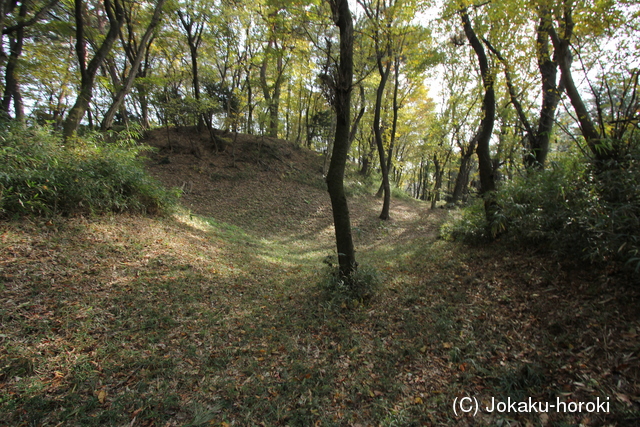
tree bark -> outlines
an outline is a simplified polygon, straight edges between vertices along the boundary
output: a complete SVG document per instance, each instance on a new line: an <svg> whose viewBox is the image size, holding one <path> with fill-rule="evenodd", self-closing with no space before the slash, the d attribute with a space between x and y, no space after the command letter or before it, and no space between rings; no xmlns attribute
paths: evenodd
<svg viewBox="0 0 640 427"><path fill-rule="evenodd" d="M10 27L4 28L6 14L14 10L17 5L17 1L12 1L0 0L0 64L6 60L5 73L5 88L4 95L0 107L8 116L11 102L13 99L15 119L18 121L24 121L24 108L17 75L16 70L18 66L18 60L21 54L24 43L24 32L25 28L34 24L40 20L47 12L57 4L58 0L53 0L46 4L29 19L25 19L27 15L29 2L21 1L16 24ZM9 42L9 57L7 58L3 48L3 35L10 35Z"/></svg>
<svg viewBox="0 0 640 427"><path fill-rule="evenodd" d="M76 49L81 75L81 81L80 90L75 103L69 112L63 126L63 136L65 140L70 139L76 132L81 121L89 106L92 96L93 86L97 72L111 49L112 46L117 37L123 21L124 12L120 0L104 0L104 4L110 25L109 30L103 42L87 66L85 65L86 51L86 42L84 34L84 22L83 15L84 9L82 0L75 0L76 42Z"/></svg>
<svg viewBox="0 0 640 427"><path fill-rule="evenodd" d="M348 0L329 0L335 25L339 27L340 37L340 58L335 82L334 107L336 114L336 129L331 160L326 179L329 194L331 199L334 222L340 275L348 280L356 270L357 266L351 230L349 211L346 196L344 190L344 175L349 147L350 121L350 108L353 73L353 21L349 7Z"/></svg>
<svg viewBox="0 0 640 427"><path fill-rule="evenodd" d="M570 48L571 38L573 34L574 22L573 23L571 4L565 4L563 11L562 34L558 34L553 27L549 28L549 32L554 46L559 67L561 71L561 79L576 114L579 125L583 136L597 163L602 163L615 157L615 154L611 148L602 143L602 137L593 121L589 112L581 96L573 79L571 70L572 58L572 54Z"/></svg>
<svg viewBox="0 0 640 427"><path fill-rule="evenodd" d="M390 144L388 152L387 169L390 171L393 165L393 154L397 130L398 117L401 106L398 100L398 95L400 82L399 78L400 74L400 56L396 56L394 63L394 83L392 105L393 117L390 138Z"/></svg>
<svg viewBox="0 0 640 427"><path fill-rule="evenodd" d="M366 111L366 103L364 87L361 84L359 87L360 91L361 107L358 114L351 127L349 138L349 144L351 145L355 139L358 129L359 124Z"/></svg>
<svg viewBox="0 0 640 427"><path fill-rule="evenodd" d="M155 30L161 19L162 10L165 0L158 0L152 17L148 27L140 42L127 77L124 83L116 95L114 101L105 115L101 124L101 129L104 130L111 128L116 113L123 103L126 96L130 91L132 87L140 66L145 56L146 51L150 48L149 42Z"/></svg>
<svg viewBox="0 0 640 427"><path fill-rule="evenodd" d="M550 140L552 134L557 106L560 100L563 89L563 84L557 85L557 76L558 64L553 58L550 52L549 39L549 29L551 25L549 13L542 11L540 23L537 29L538 65L542 80L542 103L537 126L536 132L530 147L531 155L526 163L531 167L544 168L544 167L549 150Z"/></svg>
<svg viewBox="0 0 640 427"><path fill-rule="evenodd" d="M452 194L451 203L455 204L462 200L464 193L468 186L470 173L472 164L471 163L472 156L476 146L475 147L476 142L474 138L467 150L461 149L461 154L459 170L456 179L454 188Z"/></svg>
<svg viewBox="0 0 640 427"><path fill-rule="evenodd" d="M4 42L3 38L4 32L5 27L4 26L6 18L7 11L9 4L9 0L0 0L0 65L7 59L6 53L4 51Z"/></svg>
<svg viewBox="0 0 640 427"><path fill-rule="evenodd" d="M482 107L482 111L483 115L477 132L474 138L476 141L476 153L478 157L478 163L481 187L480 188L480 195L484 198L487 221L492 224L497 208L497 204L491 194L495 191L495 181L493 164L490 153L490 141L494 125L496 108L495 103L494 78L483 46L475 33L466 10L462 8L461 13L465 34L475 53L478 59L485 94L483 98Z"/></svg>
<svg viewBox="0 0 640 427"><path fill-rule="evenodd" d="M555 119L555 114L562 90L562 85L557 86L557 62L551 57L549 42L549 30L551 26L550 15L548 11L540 10L540 22L537 28L537 60L542 82L542 103L536 129L534 129L527 117L513 85L513 81L508 63L498 50L493 47L487 40L483 40L487 46L503 64L505 77L510 100L516 111L519 120L525 129L525 140L524 147L526 151L524 159L524 163L527 169L543 169L549 150L550 141Z"/></svg>
<svg viewBox="0 0 640 427"><path fill-rule="evenodd" d="M269 111L269 120L268 133L271 138L278 138L279 116L279 106L281 93L282 79L284 71L284 63L281 51L277 52L276 65L276 76L272 89L273 93L270 93L270 89L267 80L268 56L265 56L260 71L260 80L264 97ZM271 40L268 45L268 49L273 49L277 50L277 45L275 41Z"/></svg>
<svg viewBox="0 0 640 427"><path fill-rule="evenodd" d="M252 136L253 132L253 110L254 108L252 100L252 87L250 75L250 68L247 68L246 82L247 92L247 110L246 133Z"/></svg>
<svg viewBox="0 0 640 427"><path fill-rule="evenodd" d="M431 203L430 208L435 209L438 201L440 200L440 188L442 184L442 167L438 158L434 153L433 157L433 161L435 169L434 176L435 180L431 196Z"/></svg>
<svg viewBox="0 0 640 427"><path fill-rule="evenodd" d="M391 65L391 61L387 62L386 66L383 64L381 55L379 53L377 61L380 80L376 94L376 100L374 112L374 120L373 124L375 140L380 162L380 166L382 175L383 205L379 218L387 221L390 217L390 195L389 172L385 156L385 152L381 127L381 113L382 99L387 81L390 73Z"/></svg>
<svg viewBox="0 0 640 427"><path fill-rule="evenodd" d="M196 22L193 17L178 10L177 13L181 22L182 26L186 32L189 48L191 61L193 90L196 101L200 101L200 87L198 61L198 50L202 41L202 35L204 28L204 22L202 21ZM204 113L199 113L197 116L197 128L199 132L203 130L203 121Z"/></svg>
<svg viewBox="0 0 640 427"><path fill-rule="evenodd" d="M2 104L2 111L8 115L12 98L14 103L15 119L21 122L24 118L24 114L21 95L20 95L16 70L18 63L19 56L21 55L24 41L24 26L20 26L16 31L15 37L12 35L9 40L10 50L10 54L6 65L5 74L5 89ZM18 15L19 22L26 18L27 10L27 3L23 2L20 7Z"/></svg>

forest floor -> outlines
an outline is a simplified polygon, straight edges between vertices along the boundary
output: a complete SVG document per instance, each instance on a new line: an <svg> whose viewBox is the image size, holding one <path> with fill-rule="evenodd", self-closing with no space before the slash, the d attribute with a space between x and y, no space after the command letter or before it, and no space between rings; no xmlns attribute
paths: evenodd
<svg viewBox="0 0 640 427"><path fill-rule="evenodd" d="M167 218L125 215L20 220L0 223L0 425L157 426L303 426L640 425L640 290L614 269L600 269L571 260L558 260L544 252L509 247L499 241L480 247L439 240L439 226L456 212L429 208L425 203L408 199L393 199L390 222L377 219L381 203L352 179L350 205L358 262L376 270L383 281L373 300L349 308L328 298L321 285L330 277L323 260L335 251L330 206L322 178L323 157L281 141L243 136L219 135L227 142L223 153L213 153L201 136L191 131L157 130L146 141L160 150L149 155L148 171L167 185L183 189L182 209ZM534 408L519 405L488 411L494 402L542 402ZM473 411L464 415L455 403L468 396ZM576 411L580 402L595 402Z"/></svg>

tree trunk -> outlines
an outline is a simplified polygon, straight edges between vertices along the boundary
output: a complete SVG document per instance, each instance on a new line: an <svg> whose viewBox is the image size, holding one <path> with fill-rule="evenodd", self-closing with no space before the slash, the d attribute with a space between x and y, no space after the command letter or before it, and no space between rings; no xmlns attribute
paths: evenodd
<svg viewBox="0 0 640 427"><path fill-rule="evenodd" d="M455 204L462 200L464 193L468 186L472 163L472 156L475 149L475 140L473 140L471 145L467 151L462 150L459 169L452 194L451 203Z"/></svg>
<svg viewBox="0 0 640 427"><path fill-rule="evenodd" d="M394 157L395 140L396 138L398 117L400 106L398 99L399 83L400 56L396 56L394 63L394 82L392 106L393 114L389 148L387 158L387 168L388 174L392 170ZM397 184L399 180L395 182Z"/></svg>
<svg viewBox="0 0 640 427"><path fill-rule="evenodd" d="M4 35L11 34L20 30L24 32L24 28L32 25L37 22L57 4L59 0L52 0L47 3L28 20L20 19L16 24L9 27L5 27L6 17L8 13L13 11L17 6L18 2L14 0L0 0L0 65L4 65L4 63L7 59L6 53L4 51ZM26 15L26 8L25 12L19 11L19 18L24 18ZM31 2L20 2L22 8L33 3ZM24 34L20 37L24 38ZM21 103L21 97L19 96Z"/></svg>
<svg viewBox="0 0 640 427"><path fill-rule="evenodd" d="M246 133L250 135L253 134L253 111L254 107L253 104L252 91L252 87L250 77L250 69L248 69L246 78L247 96L247 116L246 129Z"/></svg>
<svg viewBox="0 0 640 427"><path fill-rule="evenodd" d="M357 116L351 127L349 138L349 144L351 145L355 139L358 129L359 124L366 111L366 103L364 87L361 85L359 85L361 102L361 107Z"/></svg>
<svg viewBox="0 0 640 427"><path fill-rule="evenodd" d="M364 151L361 162L361 168L359 174L363 176L369 176L371 170L371 166L372 160L374 156L375 150L375 146L374 137L369 133L368 141L363 149Z"/></svg>
<svg viewBox="0 0 640 427"><path fill-rule="evenodd" d="M126 95L130 92L142 61L147 51L150 47L149 43L154 31L161 19L162 10L165 0L158 0L151 20L140 42L127 77L124 83L117 93L113 102L102 121L100 129L105 130L111 128L116 113L120 108L124 101Z"/></svg>
<svg viewBox="0 0 640 427"><path fill-rule="evenodd" d="M347 201L344 189L344 174L349 148L350 118L350 107L353 72L353 21L347 0L329 0L335 24L339 27L340 37L340 61L335 83L334 106L336 114L336 129L331 160L326 179L332 205L340 273L342 277L349 279L357 268L351 230L350 219Z"/></svg>
<svg viewBox="0 0 640 427"><path fill-rule="evenodd" d="M297 124L296 137L295 144L300 146L302 134L303 111L308 111L308 94L303 95L303 83L301 79L299 90L299 95L298 95L300 102L298 106L298 113Z"/></svg>
<svg viewBox="0 0 640 427"><path fill-rule="evenodd" d="M381 113L382 99L390 71L392 62L388 61L385 67L382 61L381 55L378 55L378 69L380 77L380 81L377 89L376 98L376 102L374 112L374 120L373 124L375 140L379 157L382 176L383 202L382 210L379 218L387 221L390 217L390 194L389 173L385 156L385 152L380 122L381 122Z"/></svg>
<svg viewBox="0 0 640 427"><path fill-rule="evenodd" d="M186 32L190 53L192 74L192 82L195 101L200 101L200 85L199 78L198 55L198 50L202 40L202 35L204 28L204 22L200 21L198 22L190 15L184 13L179 9L177 13L183 28ZM204 113L197 113L197 127L199 133L203 130L203 123Z"/></svg>
<svg viewBox="0 0 640 427"><path fill-rule="evenodd" d="M273 138L278 138L279 116L279 105L281 92L282 78L284 70L284 65L283 58L281 53L277 53L276 64L276 70L277 74L272 88L269 87L267 80L268 56L265 56L260 71L260 80L264 97L267 104L269 115L268 135ZM275 42L270 40L267 48L272 49Z"/></svg>
<svg viewBox="0 0 640 427"><path fill-rule="evenodd" d="M419 199L425 201L428 199L428 191L429 183L430 163L429 159L424 160L426 161L421 161L421 174L422 178L421 181L421 191Z"/></svg>
<svg viewBox="0 0 640 427"><path fill-rule="evenodd" d="M559 67L561 71L561 78L567 94L575 111L582 134L597 163L601 165L608 160L615 157L615 152L611 148L602 143L602 138L596 127L586 106L574 82L571 71L572 57L570 44L574 26L572 15L571 4L564 6L562 29L564 34L558 35L553 28L549 28L549 33L552 39Z"/></svg>
<svg viewBox="0 0 640 427"><path fill-rule="evenodd" d="M529 167L536 167L542 169L544 167L549 150L550 140L554 125L557 106L560 100L563 89L562 85L558 86L557 81L557 73L558 65L551 55L549 43L550 14L543 11L541 14L541 19L537 31L538 61L538 65L542 80L542 104L537 127L536 132L530 147L531 155L527 163Z"/></svg>
<svg viewBox="0 0 640 427"><path fill-rule="evenodd" d="M513 84L508 62L502 56L488 41L484 40L489 48L504 65L506 82L511 102L526 133L524 147L526 151L524 159L524 163L527 169L543 169L549 149L550 139L555 119L555 114L562 90L556 83L557 77L557 64L552 58L549 47L549 30L551 26L550 15L548 11L540 10L540 22L537 28L537 59L542 82L542 104L537 126L535 130L531 125L518 98Z"/></svg>
<svg viewBox="0 0 640 427"><path fill-rule="evenodd" d="M6 0L0 0L0 65L2 65L7 58L6 54L4 51L4 38L3 40L4 33L6 16L10 1Z"/></svg>
<svg viewBox="0 0 640 427"><path fill-rule="evenodd" d="M118 36L119 31L123 21L124 12L120 0L112 0L104 0L104 4L110 25L109 30L103 42L87 66L85 68L86 48L86 42L84 38L84 34L83 5L82 0L75 0L76 39L76 51L79 61L81 76L81 83L80 90L75 103L69 112L67 117L63 125L63 136L65 140L70 139L75 134L82 119L89 106L92 96L93 87L96 75L98 70L108 54L114 42Z"/></svg>
<svg viewBox="0 0 640 427"><path fill-rule="evenodd" d="M444 165L441 165L440 160L434 153L433 160L435 168L434 176L435 180L433 188L431 200L431 204L430 208L435 209L438 201L440 200L440 191L442 184L444 168Z"/></svg>
<svg viewBox="0 0 640 427"><path fill-rule="evenodd" d="M462 9L461 14L465 34L468 40L477 56L481 73L485 93L482 104L482 118L477 132L474 138L477 144L476 149L476 153L478 157L478 163L481 187L480 188L480 195L484 198L487 221L492 224L497 208L497 204L492 194L495 190L495 181L493 163L490 154L490 141L494 125L496 108L495 103L494 80L483 45L479 40L472 27L466 9Z"/></svg>
<svg viewBox="0 0 640 427"><path fill-rule="evenodd" d="M17 75L16 70L18 63L19 56L21 55L24 41L24 27L19 27L16 32L15 37L9 36L10 53L5 70L5 90L2 102L2 111L8 115L12 98L14 102L15 119L18 121L23 121L24 115L22 100L19 90ZM21 21L26 17L27 11L27 3L23 2L20 7L19 14L19 21Z"/></svg>

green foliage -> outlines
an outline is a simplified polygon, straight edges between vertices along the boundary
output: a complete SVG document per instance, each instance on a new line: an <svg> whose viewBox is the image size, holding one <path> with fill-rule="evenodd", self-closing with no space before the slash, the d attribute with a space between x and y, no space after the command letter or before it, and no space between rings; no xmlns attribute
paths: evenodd
<svg viewBox="0 0 640 427"><path fill-rule="evenodd" d="M380 186L381 176L377 171L373 172L366 176L359 173L354 164L348 164L347 167L345 177L345 192L347 197L351 197L375 194Z"/></svg>
<svg viewBox="0 0 640 427"><path fill-rule="evenodd" d="M116 135L110 135L111 142L105 142L100 134L90 135L71 145L64 145L58 135L45 128L23 128L16 126L0 130L0 215L4 216L72 214L81 212L96 213L132 211L136 212L157 213L169 207L175 198L175 194L169 193L145 173L138 156L146 148L135 144L135 128Z"/></svg>
<svg viewBox="0 0 640 427"><path fill-rule="evenodd" d="M600 167L597 173L591 172L589 178L595 188L595 193L600 196L598 205L589 211L590 250L590 256L594 258L617 259L624 262L634 270L636 274L640 272L640 152L636 151L633 155L627 156L623 163L613 162Z"/></svg>
<svg viewBox="0 0 640 427"><path fill-rule="evenodd" d="M617 261L629 264L636 272L640 271L640 175L639 158L635 156L628 159L624 165L616 164L595 167L575 157L570 157L551 165L550 169L531 173L508 182L496 193L496 199L500 207L493 224L487 224L481 199L464 209L459 216L442 227L441 233L444 238L475 242L483 241L500 233L505 232L503 237L519 244L545 246L562 255L576 255L591 262L608 261Z"/></svg>
<svg viewBox="0 0 640 427"><path fill-rule="evenodd" d="M354 308L371 300L382 282L379 273L373 268L366 266L359 266L357 270L348 278L341 275L337 266L337 261L334 256L327 256L324 261L327 266L319 285L321 291L325 299L332 305L338 306L342 308Z"/></svg>
<svg viewBox="0 0 640 427"><path fill-rule="evenodd" d="M475 201L460 211L456 213L455 217L451 220L443 224L440 230L440 237L449 241L459 240L468 243L479 243L488 240L486 232L487 228L486 217L482 200L476 199Z"/></svg>
<svg viewBox="0 0 640 427"><path fill-rule="evenodd" d="M412 197L404 190L392 184L391 187L391 195L393 198L407 201L409 200L413 200L413 197Z"/></svg>

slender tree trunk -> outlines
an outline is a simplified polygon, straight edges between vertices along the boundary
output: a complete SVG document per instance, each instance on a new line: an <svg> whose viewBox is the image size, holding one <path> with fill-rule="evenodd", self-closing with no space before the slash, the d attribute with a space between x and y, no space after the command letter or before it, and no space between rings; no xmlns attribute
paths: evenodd
<svg viewBox="0 0 640 427"><path fill-rule="evenodd" d="M370 156L366 152L362 159L361 168L359 172L359 174L363 176L367 176L370 172Z"/></svg>
<svg viewBox="0 0 640 427"><path fill-rule="evenodd" d="M18 65L18 60L22 52L24 37L24 27L20 26L16 31L15 37L9 36L10 53L5 70L5 90L2 102L2 109L8 116L12 98L14 102L15 120L23 122L24 114L21 95L19 89L16 70ZM20 7L19 12L19 20L21 21L26 17L27 11L27 3L23 2Z"/></svg>
<svg viewBox="0 0 640 427"><path fill-rule="evenodd" d="M519 119L525 130L525 152L524 162L527 169L543 169L549 149L550 140L554 125L556 109L563 89L557 85L557 63L551 57L549 42L549 30L552 26L549 12L542 9L539 13L540 17L540 22L537 28L537 59L542 81L542 104L537 126L535 130L531 125L518 98L514 87L509 65L506 60L488 41L484 40L485 43L504 65L506 82L511 102L515 109Z"/></svg>
<svg viewBox="0 0 640 427"><path fill-rule="evenodd" d="M251 135L253 132L253 111L254 107L253 104L252 91L252 87L250 77L250 67L247 71L246 81L247 93L247 114L246 133Z"/></svg>
<svg viewBox="0 0 640 427"><path fill-rule="evenodd" d="M394 82L392 106L393 114L389 148L387 158L387 171L391 171L393 166L395 142L397 130L398 117L400 106L398 99L400 67L400 57L396 56L394 63Z"/></svg>
<svg viewBox="0 0 640 427"><path fill-rule="evenodd" d="M478 158L478 163L481 187L480 188L480 195L484 198L485 204L485 211L488 223L492 223L497 209L497 204L492 194L495 190L495 181L493 164L490 153L490 141L494 125L496 108L495 104L494 77L490 68L484 48L475 33L472 26L468 15L466 9L462 9L461 14L465 34L468 40L476 54L479 64L485 93L482 104L482 118L477 132L474 138L477 142L476 151Z"/></svg>
<svg viewBox="0 0 640 427"><path fill-rule="evenodd" d="M0 65L2 65L7 58L6 54L4 51L4 38L3 40L4 35L5 23L7 11L10 2L7 0L0 0Z"/></svg>
<svg viewBox="0 0 640 427"><path fill-rule="evenodd" d="M149 107L148 92L146 84L140 81L134 81L138 99L140 105L142 126L145 129L149 129ZM146 49L145 50L145 55L144 64L140 67L142 67L138 72L137 78L142 79L146 78L149 74L150 62L149 55L150 57L150 47L153 42L153 36L149 41Z"/></svg>
<svg viewBox="0 0 640 427"><path fill-rule="evenodd" d="M296 139L295 141L296 145L300 145L301 141L302 131L303 115L303 111L308 110L308 95L303 96L303 84L301 79L299 90L299 94L298 97L300 101L298 108L297 128L296 135Z"/></svg>
<svg viewBox="0 0 640 427"><path fill-rule="evenodd" d="M260 71L260 80L264 97L267 104L269 115L268 135L273 138L278 138L279 116L279 107L282 81L284 70L284 63L282 53L278 51L276 61L276 77L272 88L270 88L267 79L268 56L265 56ZM268 49L274 49L273 46L276 45L275 49L278 49L275 41L271 40L268 45Z"/></svg>
<svg viewBox="0 0 640 427"><path fill-rule="evenodd" d="M430 169L430 162L428 158L423 162L422 169L422 179L420 199L424 201L428 200L429 177Z"/></svg>
<svg viewBox="0 0 640 427"><path fill-rule="evenodd" d="M423 171L424 157L421 157L420 164L418 168L417 176L416 178L416 173L414 169L414 184L415 182L413 197L417 199L420 199L421 186L422 182L422 175Z"/></svg>
<svg viewBox="0 0 640 427"><path fill-rule="evenodd" d="M284 139L288 141L289 139L290 134L291 130L290 115L291 107L291 85L287 85L287 98L286 102L285 121L285 137Z"/></svg>
<svg viewBox="0 0 640 427"><path fill-rule="evenodd" d="M455 204L462 200L464 193L468 186L472 163L472 156L475 149L475 139L466 151L462 150L461 154L459 170L455 181L455 185L452 194L451 203Z"/></svg>
<svg viewBox="0 0 640 427"><path fill-rule="evenodd" d="M378 68L380 79L376 94L376 100L374 112L374 120L373 124L375 140L379 157L382 176L383 202L382 210L379 218L387 221L390 217L390 195L389 172L385 156L385 152L381 127L381 114L382 100L386 84L391 68L391 61L387 62L386 66L383 64L381 56L378 54Z"/></svg>
<svg viewBox="0 0 640 427"><path fill-rule="evenodd" d="M202 36L204 28L204 22L198 22L190 15L179 10L178 9L177 13L183 28L186 32L190 53L192 74L192 81L194 97L198 104L200 100L200 85L199 78L198 55L198 50L202 40ZM197 114L197 128L200 133L203 129L204 119L206 120L204 112Z"/></svg>
<svg viewBox="0 0 640 427"><path fill-rule="evenodd" d="M542 103L535 136L531 144L531 151L532 155L528 163L530 167L544 168L549 149L551 136L553 131L557 106L560 100L563 89L563 85L557 85L558 64L552 57L549 44L549 27L551 29L550 14L543 11L541 20L537 30L538 61L538 65L542 80ZM530 162L535 159L535 163Z"/></svg>
<svg viewBox="0 0 640 427"><path fill-rule="evenodd" d="M305 119L306 141L306 147L311 150L312 140L312 134L310 122L310 105L308 105L305 111Z"/></svg>
<svg viewBox="0 0 640 427"><path fill-rule="evenodd" d="M336 114L336 129L332 156L326 179L332 206L338 255L340 274L348 280L356 270L357 266L351 230L349 211L346 196L344 190L344 174L349 148L350 118L350 108L353 73L353 21L347 0L329 0L335 24L339 27L340 37L340 59L335 84L335 94L334 107Z"/></svg>
<svg viewBox="0 0 640 427"><path fill-rule="evenodd" d="M435 168L434 176L435 180L433 188L431 200L431 204L430 208L435 209L438 201L440 200L440 190L442 185L442 181L444 169L444 165L441 165L440 161L434 153L433 160Z"/></svg>
<svg viewBox="0 0 640 427"><path fill-rule="evenodd" d="M165 0L157 0L156 6L151 20L140 42L127 77L124 83L117 93L113 102L102 121L100 129L105 130L111 128L116 113L123 104L125 97L130 91L132 87L140 66L144 58L147 51L150 47L149 42L155 30L161 19L162 11Z"/></svg>
<svg viewBox="0 0 640 427"><path fill-rule="evenodd" d="M279 55L277 63L278 67L278 76L275 83L274 88L273 95L271 99L270 110L270 114L269 133L272 138L278 138L279 122L279 108L281 95L282 81L283 63L282 56Z"/></svg>
<svg viewBox="0 0 640 427"><path fill-rule="evenodd" d="M561 74L562 83L575 111L582 134L597 163L601 165L608 160L615 157L615 152L609 147L602 143L602 137L600 133L597 129L573 79L571 68L572 60L572 56L570 44L573 33L574 23L572 17L571 4L565 4L563 13L562 34L557 34L555 30L551 27L549 29Z"/></svg>
<svg viewBox="0 0 640 427"><path fill-rule="evenodd" d="M117 37L123 21L124 12L120 0L104 0L104 4L110 25L109 30L103 42L87 66L85 68L86 48L86 42L84 36L84 27L83 12L84 8L82 0L75 0L76 39L76 51L79 61L81 76L81 81L80 90L75 103L69 112L63 126L63 136L65 140L70 139L75 133L91 101L94 82L98 70L104 61Z"/></svg>
<svg viewBox="0 0 640 427"><path fill-rule="evenodd" d="M361 84L359 87L360 91L361 107L357 116L351 127L349 138L349 144L353 143L354 140L357 134L359 124L366 111L366 104L364 87Z"/></svg>

